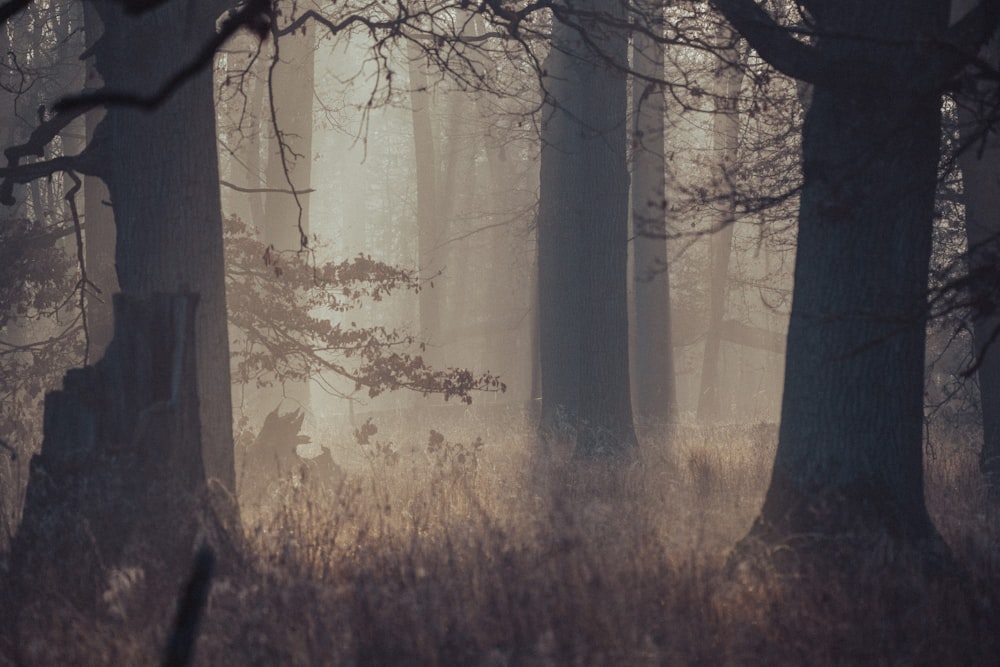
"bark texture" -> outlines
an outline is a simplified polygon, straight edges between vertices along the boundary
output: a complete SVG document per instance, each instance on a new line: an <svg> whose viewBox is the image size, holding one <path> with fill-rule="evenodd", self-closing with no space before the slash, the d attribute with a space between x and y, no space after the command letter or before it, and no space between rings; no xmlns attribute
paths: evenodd
<svg viewBox="0 0 1000 667"><path fill-rule="evenodd" d="M940 85L913 85L935 66L938 53L924 48L929 36L942 35L947 25L947 3L928 0L914 3L823 3L816 17L818 33L828 35L811 47L809 67L817 66L814 95L806 117L803 140L804 183L801 197L794 294L787 344L787 368L778 448L769 491L749 538L813 550L841 568L856 562L838 557L846 554L890 562L913 546L927 555L942 545L926 509L923 484L922 438L925 299L940 137ZM758 50L770 60L766 42L757 42ZM863 64L863 76L851 76Z"/></svg>
<svg viewBox="0 0 1000 667"><path fill-rule="evenodd" d="M43 444L40 453L32 458L24 515L12 549L11 564L16 576L15 597L37 595L39 590L57 587L61 596L81 609L95 609L115 567L143 567L144 576L139 583L151 600L169 601L198 541L209 540L231 561L233 553L227 535L234 526L221 524L211 510L201 456L200 424L196 372L196 295L186 293L137 299L121 294L115 296L115 334L103 358L96 365L68 371L61 390L46 395Z"/></svg>
<svg viewBox="0 0 1000 667"><path fill-rule="evenodd" d="M134 296L148 296L155 292L171 292L184 287L200 294L196 324L198 387L201 397L202 454L207 474L231 491L235 491L234 455L221 215L212 72L208 67L189 80L154 110L112 106L103 122L112 159L106 179L114 210L117 233L115 261L121 291ZM216 19L226 3L217 1L192 3L166 3L139 16L125 16L119 3L97 3L106 30L94 50L98 70L109 89L143 95L152 94L179 69L178 54L193 53L213 34Z"/></svg>
<svg viewBox="0 0 1000 667"><path fill-rule="evenodd" d="M580 27L554 27L552 48L547 67L548 105L543 114L543 139L539 217L539 302L543 395L543 433L556 426L560 408L577 420L575 456L586 459L619 456L636 445L631 408L628 352L627 267L629 184L626 150L628 110L626 88L627 34L595 21L584 26L588 40L581 39ZM575 8L588 12L609 12L611 18L620 18L621 6L603 3L585 3Z"/></svg>

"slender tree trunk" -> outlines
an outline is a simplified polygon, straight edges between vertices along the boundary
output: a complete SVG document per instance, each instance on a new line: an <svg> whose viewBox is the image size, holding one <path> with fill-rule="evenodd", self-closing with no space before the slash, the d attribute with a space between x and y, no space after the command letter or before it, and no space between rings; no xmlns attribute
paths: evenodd
<svg viewBox="0 0 1000 667"><path fill-rule="evenodd" d="M739 131L738 99L745 75L743 66L730 64L745 61L734 44L722 52L720 69L715 78L715 114L713 122L714 175L718 212L717 222L719 229L711 236L711 265L709 303L709 311L697 409L697 417L700 423L714 422L722 417L719 372L722 326L728 292L729 268L735 220L735 203L729 179L738 159ZM723 27L722 40L735 43L736 39L731 30Z"/></svg>
<svg viewBox="0 0 1000 667"><path fill-rule="evenodd" d="M419 48L411 43L409 47L409 73L417 188L418 262L422 286L419 296L419 314L421 337L433 347L440 332L441 306L441 289L435 290L433 285L435 278L442 270L439 248L442 238L443 224L437 199L438 191L438 164L434 143L434 135L430 111L431 98L424 66L424 57Z"/></svg>
<svg viewBox="0 0 1000 667"><path fill-rule="evenodd" d="M268 112L264 115L276 121L277 127L270 123L266 172L265 177L268 188L282 192L267 192L264 198L264 220L260 229L262 241L279 252L299 252L307 244L310 231L309 214L310 195L305 192L311 185L315 51L314 27L310 21L303 32L281 37L278 54L279 60L270 73L269 89L273 95L274 117ZM289 409L303 409L308 413L311 407L309 381L287 381L267 390L259 398L268 404L264 408L268 411L288 399L293 405Z"/></svg>
<svg viewBox="0 0 1000 667"><path fill-rule="evenodd" d="M208 67L188 81L153 111L113 106L106 116L112 163L107 181L114 208L117 235L115 260L121 291L134 296L147 296L155 292L173 292L184 286L200 294L196 323L198 380L205 473L231 491L235 491L229 362L220 199L212 70ZM193 53L214 30L215 20L226 4L215 0L197 3L167 3L138 16L124 16L119 3L101 3L97 6L106 30L95 50L98 70L110 88L148 95L178 70L177 53Z"/></svg>
<svg viewBox="0 0 1000 667"><path fill-rule="evenodd" d="M634 235L633 267L635 326L635 353L632 367L635 373L637 419L641 425L664 424L672 420L676 407L673 349L671 336L670 288L666 250L665 137L665 104L663 84L636 76L633 85L633 136L631 205ZM635 32L632 39L633 68L636 73L658 81L664 77L663 47L646 34ZM662 9L648 9L650 28L662 33Z"/></svg>
<svg viewBox="0 0 1000 667"><path fill-rule="evenodd" d="M970 273L994 271L1000 257L1000 133L995 130L988 132L984 138L967 146L959 157L962 172ZM1000 387L1000 351L994 338L1000 327L1000 314L995 310L987 310L975 319L973 332L976 351L981 360L978 373L983 423L983 443L980 459L980 466L993 496L1000 497ZM960 124L965 135L982 129L975 108L962 104L959 111ZM973 99L995 100L996 83L979 83ZM988 48L984 50L983 57L994 66L1000 61L1000 40L995 38Z"/></svg>

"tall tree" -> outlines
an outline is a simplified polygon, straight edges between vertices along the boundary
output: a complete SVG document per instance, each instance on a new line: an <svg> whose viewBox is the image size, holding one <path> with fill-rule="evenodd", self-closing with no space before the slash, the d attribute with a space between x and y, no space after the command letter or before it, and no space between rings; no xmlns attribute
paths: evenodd
<svg viewBox="0 0 1000 667"><path fill-rule="evenodd" d="M212 70L205 66L154 108L149 110L127 106L111 106L102 124L108 168L104 175L113 203L117 234L115 263L122 292L135 296L147 296L156 292L173 292L185 286L199 294L196 325L198 383L205 473L231 491L235 490L232 430L230 376L226 314L221 215ZM108 89L144 97L156 93L179 69L177 53L197 53L215 32L216 20L227 5L223 0L194 3L164 3L139 15L127 15L120 2L96 4L105 32L94 48L97 68Z"/></svg>
<svg viewBox="0 0 1000 667"><path fill-rule="evenodd" d="M739 96L745 76L745 54L737 47L738 35L726 25L720 27L719 67L713 78L714 115L712 129L713 164L712 169L717 206L716 228L711 238L711 260L709 286L709 313L706 333L697 410L698 420L703 423L717 420L722 416L719 371L723 324L729 284L729 270L736 215L736 206L732 184L734 168L737 164L740 126L738 111Z"/></svg>
<svg viewBox="0 0 1000 667"><path fill-rule="evenodd" d="M542 110L540 170L540 190L537 221L539 362L542 401L540 427L542 440L567 437L567 427L575 422L579 408L580 355L583 294L580 285L582 274L580 254L581 239L573 224L583 216L582 199L577 197L577 171L579 164L574 152L574 129L579 121L573 116L581 84L576 80L575 61L570 51L575 30L561 22L554 22L550 49L543 66L544 104Z"/></svg>
<svg viewBox="0 0 1000 667"><path fill-rule="evenodd" d="M645 17L645 26L632 34L633 83L632 104L633 121L631 202L633 231L633 268L635 327L635 350L632 367L635 374L637 420L642 425L664 424L672 420L676 407L673 349L671 335L670 288L666 251L666 219L667 203L665 189L665 111L663 46L656 40L663 37L663 8L658 2L649 6L639 6L640 15Z"/></svg>
<svg viewBox="0 0 1000 667"><path fill-rule="evenodd" d="M783 72L815 86L803 131L803 170L793 302L788 337L782 418L772 479L760 514L745 544L780 541L830 555L838 544L857 554L857 547L889 546L878 551L890 559L897 548L941 544L925 505L922 459L924 328L931 232L939 153L941 93L965 59L963 49L984 39L996 25L991 3L984 3L949 29L948 2L941 0L875 3L814 0L803 2L812 43L800 41L751 0L713 0L715 4L764 59Z"/></svg>
<svg viewBox="0 0 1000 667"><path fill-rule="evenodd" d="M557 24L553 30L551 50L547 64L547 108L543 113L543 144L538 228L539 258L539 301L543 394L543 432L552 427L553 407L577 411L576 455L582 459L620 455L636 444L630 397L627 312L628 174L626 157L627 105L626 82L628 39L621 27L623 7L588 2L573 6L568 25Z"/></svg>
<svg viewBox="0 0 1000 667"><path fill-rule="evenodd" d="M434 345L440 329L441 311L441 290L434 291L434 279L442 269L439 249L443 233L443 223L438 200L438 161L434 143L434 135L431 114L431 96L426 70L426 60L422 51L413 41L408 46L408 60L417 188L418 264L423 285L419 297L420 332L422 339Z"/></svg>
<svg viewBox="0 0 1000 667"><path fill-rule="evenodd" d="M959 105L959 117L965 144L959 158L962 174L970 273L980 278L995 270L1000 254L1000 135L986 112L996 105L999 88L994 80L971 80ZM1000 411L994 408L1000 404L1000 351L995 343L1000 326L1000 315L995 306L996 294L978 296L973 302L981 305L974 314L974 339L979 366L977 370L983 421L983 442L980 465L992 494L1000 498ZM1000 40L994 38L982 54L984 60L995 68L1000 62Z"/></svg>

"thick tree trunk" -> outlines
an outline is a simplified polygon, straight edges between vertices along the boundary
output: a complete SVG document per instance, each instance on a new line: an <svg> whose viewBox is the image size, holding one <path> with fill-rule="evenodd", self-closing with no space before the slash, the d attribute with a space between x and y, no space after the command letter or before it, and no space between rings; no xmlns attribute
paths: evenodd
<svg viewBox="0 0 1000 667"><path fill-rule="evenodd" d="M198 540L211 539L217 547L229 547L225 533L234 526L221 526L210 509L201 455L199 404L195 363L197 345L195 334L197 295L186 293L137 299L121 294L115 296L114 338L103 358L96 365L68 371L61 390L46 394L43 446L40 453L33 457L23 518L12 548L11 563L16 576L15 597L38 595L38 591L58 586L59 596L83 610L97 607L109 574L117 567L142 567L145 575L140 581L148 596L141 599L166 602L173 595Z"/></svg>
<svg viewBox="0 0 1000 667"><path fill-rule="evenodd" d="M206 475L235 492L232 428L231 384L229 362L221 215L212 71L208 67L175 91L163 104L151 111L120 107L110 108L106 118L112 163L107 181L115 213L117 235L115 260L121 291L134 296L147 296L155 292L170 292L184 286L200 294L196 325L198 385L200 395L203 453ZM179 69L178 53L193 53L213 32L216 19L226 3L217 0L195 3L167 3L138 16L125 16L119 3L102 3L98 6L106 31L95 49L98 71L112 90L151 94Z"/></svg>
<svg viewBox="0 0 1000 667"><path fill-rule="evenodd" d="M937 544L937 535L926 510L923 486L922 433L925 301L939 142L939 96L935 93L908 96L887 94L855 99L817 87L806 121L803 140L804 184L801 199L794 296L787 342L787 367L779 442L772 479L761 514L750 535L770 541L819 540L839 538L834 544L857 551L851 536L889 536L889 546Z"/></svg>
<svg viewBox="0 0 1000 667"><path fill-rule="evenodd" d="M621 456L637 443L632 419L628 353L627 272L629 181L626 156L627 114L626 82L628 39L624 31L592 25L587 37L599 50L599 54L583 42L578 31L557 24L552 35L552 50L546 62L548 103L544 111L538 232L539 254L539 304L543 398L541 430L544 438L560 431L560 409L576 422L575 458L588 459ZM622 8L586 4L581 10L618 12Z"/></svg>
<svg viewBox="0 0 1000 667"><path fill-rule="evenodd" d="M965 148L959 159L962 171L967 237L969 251L968 268L971 273L995 271L1000 259L1000 134L995 130ZM987 307L974 321L974 339L977 355L981 362L977 372L979 383L983 425L983 445L981 450L980 465L992 496L1000 498L1000 388L1000 350L994 337L1000 328L1000 313ZM974 134L981 129L973 103L973 107L961 104L959 114L963 134ZM982 83L972 99L995 99L996 83ZM995 39L983 54L987 61L995 65L1000 61L1000 40Z"/></svg>
<svg viewBox="0 0 1000 667"><path fill-rule="evenodd" d="M627 72L628 36L623 30L599 27L590 34L601 50L600 55L589 53L581 64L578 83L586 88L581 94L576 131L581 165L577 196L583 200L583 215L575 221L582 241L584 312L580 377L580 424L575 455L584 458L619 456L636 445L630 396L628 345L628 243L629 179L626 155L627 135ZM608 11L617 19L623 11L620 5L596 2L590 9Z"/></svg>
<svg viewBox="0 0 1000 667"><path fill-rule="evenodd" d="M543 441L553 438L568 439L579 410L579 392L582 316L583 308L581 239L575 224L584 214L577 172L579 160L574 132L578 123L573 117L581 87L573 58L568 52L576 35L564 25L558 23L553 27L552 48L544 63L545 104L542 113L539 202L537 227L538 261L538 309L539 362L542 403L540 421L540 431Z"/></svg>
<svg viewBox="0 0 1000 667"><path fill-rule="evenodd" d="M632 112L634 121L631 200L634 237L633 266L635 327L635 351L632 367L635 377L637 421L644 426L662 426L672 420L676 409L675 384L671 331L670 286L666 251L665 136L665 105L663 84L636 76L633 80L633 97ZM632 39L633 68L636 73L658 81L664 77L663 46L641 32L635 32ZM662 32L662 10L650 9L649 29Z"/></svg>

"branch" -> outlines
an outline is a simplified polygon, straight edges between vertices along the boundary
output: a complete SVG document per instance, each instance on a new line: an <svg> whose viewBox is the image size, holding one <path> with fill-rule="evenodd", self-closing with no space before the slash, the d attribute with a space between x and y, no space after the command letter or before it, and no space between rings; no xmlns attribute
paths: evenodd
<svg viewBox="0 0 1000 667"><path fill-rule="evenodd" d="M752 0L711 0L711 4L716 8L766 61L779 71L795 79L818 85L825 83L829 80L829 69L814 48L793 38L791 30L778 24L768 13Z"/></svg>
<svg viewBox="0 0 1000 667"><path fill-rule="evenodd" d="M225 180L220 180L220 185L239 192L252 194L257 193L273 193L293 195L306 194L312 193L316 190L312 188L301 190L294 190L278 188L254 188L239 186Z"/></svg>

